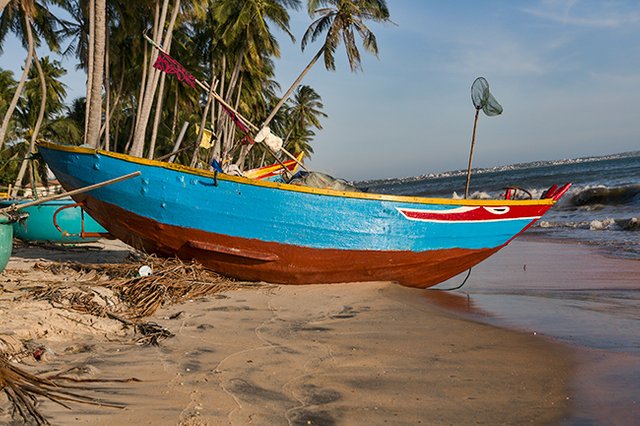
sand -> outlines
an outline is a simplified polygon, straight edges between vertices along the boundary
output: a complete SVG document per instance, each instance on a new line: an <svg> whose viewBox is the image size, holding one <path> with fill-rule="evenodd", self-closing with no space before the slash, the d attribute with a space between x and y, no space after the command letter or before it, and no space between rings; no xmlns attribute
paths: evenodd
<svg viewBox="0 0 640 426"><path fill-rule="evenodd" d="M32 269L35 263L81 258L86 262L122 260L128 248L115 242L101 243L91 250L48 250L18 247L1 280L3 287L0 338L30 340L48 350L40 362L27 355L23 363L30 372L72 370L85 378L116 379L137 378L139 382L95 384L91 396L126 405L123 409L71 404L71 411L45 400L38 407L52 424L120 425L125 424L173 425L318 424L555 424L568 416L571 400L570 382L574 365L574 351L543 337L472 322L426 301L423 291L385 283L296 286L266 285L249 289L235 290L163 308L146 320L158 322L176 335L156 347L136 345L134 332L117 321L77 314L47 306L45 302L13 301L22 284L43 272ZM10 414L3 396L0 400L0 422L9 422Z"/></svg>
<svg viewBox="0 0 640 426"><path fill-rule="evenodd" d="M570 417L568 424L640 425L640 330L637 323L640 318L640 260L617 258L592 246L572 243L562 243L526 236L515 241L492 258L474 268L471 276L461 292L428 292L425 296L430 302L477 320L519 329L540 335L555 336L573 349L572 356L574 363L573 374L569 381L570 395ZM444 287L460 284L462 276L440 285Z"/></svg>

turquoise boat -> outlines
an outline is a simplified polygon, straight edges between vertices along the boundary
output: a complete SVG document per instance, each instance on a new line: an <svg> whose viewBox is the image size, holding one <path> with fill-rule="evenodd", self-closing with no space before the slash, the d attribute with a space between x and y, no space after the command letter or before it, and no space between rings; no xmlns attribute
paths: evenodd
<svg viewBox="0 0 640 426"><path fill-rule="evenodd" d="M94 242L100 238L107 235L107 231L70 198L44 202L38 205L27 207L21 210L29 214L26 219L13 223L13 235L17 238L29 242L67 244L72 244ZM34 200L1 200L0 208L8 207L14 204L22 204Z"/></svg>
<svg viewBox="0 0 640 426"><path fill-rule="evenodd" d="M129 180L84 192L73 196L112 235L130 245L149 253L197 260L210 269L238 279L288 284L332 283L370 281L394 281L403 285L423 288L437 284L477 264L501 249L535 222L568 190L570 184L551 186L539 200L494 199L490 200L464 200L399 196L307 187L234 176L94 149L41 143L38 150L64 188L69 191L93 185L106 180L136 174Z"/></svg>
<svg viewBox="0 0 640 426"><path fill-rule="evenodd" d="M14 220L11 216L4 214L0 214L0 272L4 270L9 260L12 250L13 228L13 224Z"/></svg>

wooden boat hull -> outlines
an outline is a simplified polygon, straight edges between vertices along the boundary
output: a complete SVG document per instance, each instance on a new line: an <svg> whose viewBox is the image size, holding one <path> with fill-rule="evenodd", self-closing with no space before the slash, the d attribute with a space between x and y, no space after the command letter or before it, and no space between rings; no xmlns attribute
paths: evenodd
<svg viewBox="0 0 640 426"><path fill-rule="evenodd" d="M65 189L71 190L136 171L142 172L139 177L75 196L92 216L115 237L137 248L167 256L176 255L184 259L196 259L211 269L239 279L294 284L387 280L410 286L427 287L443 281L471 267L494 253L538 219L556 200L552 198L530 201L433 199L323 190L215 174L185 167L90 149L41 144L40 152Z"/></svg>

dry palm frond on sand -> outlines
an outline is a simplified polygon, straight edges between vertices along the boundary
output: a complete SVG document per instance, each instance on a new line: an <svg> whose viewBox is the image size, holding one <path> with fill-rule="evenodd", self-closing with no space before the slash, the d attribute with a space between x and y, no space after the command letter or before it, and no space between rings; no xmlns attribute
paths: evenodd
<svg viewBox="0 0 640 426"><path fill-rule="evenodd" d="M142 335L135 343L146 345L157 345L160 340L174 336L170 331L155 323L145 323L140 320L145 317L151 316L163 305L179 303L186 300L202 297L244 286L256 286L256 284L238 283L206 269L196 262L186 263L176 258L168 259L161 259L153 255L135 257L126 263L112 264L84 264L76 262L54 263L37 263L35 269L55 275L55 280L40 280L32 285L23 288L25 298L47 301L53 306L99 317L108 317L120 321ZM147 276L140 276L139 271L142 266L149 267L153 273Z"/></svg>
<svg viewBox="0 0 640 426"><path fill-rule="evenodd" d="M114 380L81 380L59 374L48 378L34 375L10 363L4 356L0 353L0 390L5 393L13 408L13 418L19 417L27 423L34 422L38 425L50 424L37 407L37 397L42 397L50 400L70 410L71 408L67 403L72 402L116 408L124 408L124 405L110 402L84 395L78 392L93 390L89 387L82 385L74 385L63 382L110 382ZM135 381L135 379L117 380L118 381Z"/></svg>
<svg viewBox="0 0 640 426"><path fill-rule="evenodd" d="M255 286L256 284L234 282L202 267L194 262L186 263L176 259L160 259L154 256L139 256L124 263L112 264L83 264L75 262L55 263L39 263L35 265L35 270L46 273L35 279L19 273L21 299L32 299L46 301L55 307L98 317L108 317L119 321L142 335L135 343L146 345L157 345L159 340L174 336L167 329L154 322L142 322L142 318L152 315L163 305L176 303L246 286ZM13 418L22 418L26 423L49 424L37 407L38 399L45 398L70 409L67 403L74 402L122 408L121 405L82 395L88 391L98 391L85 383L92 382L102 382L131 381L136 379L118 380L84 380L61 374L40 377L27 372L11 363L8 356L0 352L0 390L5 393L13 409ZM149 266L154 273L147 276L140 276L140 266ZM27 353L39 359L35 354L45 347L33 349L25 346Z"/></svg>
<svg viewBox="0 0 640 426"><path fill-rule="evenodd" d="M123 314L130 319L139 319L153 314L163 305L214 294L247 285L234 282L211 271L194 262L185 263L176 258L168 259L160 259L150 254L134 262L119 264L82 264L75 262L44 264L35 265L38 269L53 273L57 276L65 275L66 280L53 283L43 283L30 289L28 296L61 304L64 302L69 308L99 316L105 316L106 312ZM71 292L67 289L70 281L80 284L100 285L115 292L126 307L125 312L113 312L113 301L103 300L104 304L96 299L95 290L75 286ZM138 270L145 265L150 267L153 272L150 276L138 276Z"/></svg>

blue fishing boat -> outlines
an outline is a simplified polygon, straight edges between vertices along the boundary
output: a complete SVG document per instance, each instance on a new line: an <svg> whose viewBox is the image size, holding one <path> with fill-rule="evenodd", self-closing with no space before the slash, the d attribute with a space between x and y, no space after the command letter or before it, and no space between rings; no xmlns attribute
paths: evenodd
<svg viewBox="0 0 640 426"><path fill-rule="evenodd" d="M71 244L94 242L104 236L108 235L107 231L94 220L83 208L70 198L64 198L44 202L40 204L27 207L22 210L29 214L25 219L13 223L13 233L15 237L27 242L46 243ZM34 200L0 200L0 208L5 208L15 204L24 204Z"/></svg>
<svg viewBox="0 0 640 426"><path fill-rule="evenodd" d="M292 284L374 281L395 281L403 285L423 288L437 284L475 265L499 250L539 219L569 189L569 185L551 187L540 200L464 200L399 196L315 188L234 176L94 149L41 143L39 152L64 188L71 190L134 172L141 172L136 178L72 196L100 224L115 237L136 248L161 255L197 260L207 267L226 275L245 280Z"/></svg>

